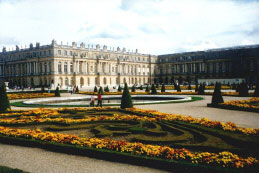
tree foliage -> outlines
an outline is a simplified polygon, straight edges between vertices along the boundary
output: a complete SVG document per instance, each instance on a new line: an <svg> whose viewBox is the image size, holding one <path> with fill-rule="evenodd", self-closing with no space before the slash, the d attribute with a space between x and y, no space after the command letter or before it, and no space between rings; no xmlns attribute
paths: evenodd
<svg viewBox="0 0 259 173"><path fill-rule="evenodd" d="M60 97L60 92L59 87L56 87L55 93L55 97Z"/></svg>
<svg viewBox="0 0 259 173"><path fill-rule="evenodd" d="M151 89L151 94L157 94L157 92L156 88L154 84L152 84Z"/></svg>
<svg viewBox="0 0 259 173"><path fill-rule="evenodd" d="M131 96L128 88L127 83L125 83L125 84L121 100L121 106L119 106L123 109L128 108L132 108L133 106L133 104Z"/></svg>
<svg viewBox="0 0 259 173"><path fill-rule="evenodd" d="M4 112L8 110L9 108L10 110L10 105L9 100L7 96L6 89L5 85L3 84L0 88L0 112Z"/></svg>
<svg viewBox="0 0 259 173"><path fill-rule="evenodd" d="M221 94L221 84L217 82L216 81L215 89L214 87L214 92L212 97L212 101L211 104L214 105L214 106L220 104L218 103L223 103L224 102L223 98Z"/></svg>
<svg viewBox="0 0 259 173"><path fill-rule="evenodd" d="M165 92L165 85L163 84L162 83L161 92Z"/></svg>

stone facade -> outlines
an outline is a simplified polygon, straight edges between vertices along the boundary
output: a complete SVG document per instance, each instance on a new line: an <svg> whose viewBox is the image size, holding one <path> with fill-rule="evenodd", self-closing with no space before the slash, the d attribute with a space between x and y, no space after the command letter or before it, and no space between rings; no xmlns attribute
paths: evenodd
<svg viewBox="0 0 259 173"><path fill-rule="evenodd" d="M107 46L100 47L100 45L86 47L82 42L79 46L73 41L72 46L57 44L54 39L51 44L42 46L38 43L34 47L31 43L29 48L21 49L16 45L16 50L8 51L4 47L0 55L0 81L8 81L10 87L17 86L22 86L26 87L31 86L50 86L53 88L59 86L64 89L70 86L78 86L81 88L92 88L95 86L108 86L112 87L127 82L130 86L134 84L141 85L145 84L158 83L188 82L194 84L199 79L226 79L241 78L254 83L258 81L259 71L259 45L247 46L243 46L202 51L181 53L155 56L156 55L141 54L136 51L128 51L124 48L108 49Z"/></svg>
<svg viewBox="0 0 259 173"><path fill-rule="evenodd" d="M101 48L98 44L95 48L88 46L87 48L83 42L79 46L73 41L72 46L64 45L58 45L54 39L50 45L42 46L37 42L35 48L31 43L29 48L21 49L16 45L16 50L7 52L5 47L0 55L0 70L2 78L9 82L9 86L50 86L54 89L57 85L64 89L70 86L78 86L81 88L93 88L93 86L115 86L126 82L130 85L137 84L145 84L149 83L153 80L154 66L158 56L137 53L139 51L130 52L123 48L122 51L119 47L115 50L107 49L107 45Z"/></svg>

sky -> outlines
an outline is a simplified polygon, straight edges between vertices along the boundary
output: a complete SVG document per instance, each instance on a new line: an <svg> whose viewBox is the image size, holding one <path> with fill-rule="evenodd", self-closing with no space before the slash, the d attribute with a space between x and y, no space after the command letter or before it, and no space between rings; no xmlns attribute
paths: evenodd
<svg viewBox="0 0 259 173"><path fill-rule="evenodd" d="M79 43L84 42L86 46L100 44L101 46L107 45L108 49L124 48L130 51L137 49L141 53L158 55L182 52L204 50L215 48L229 47L234 46L259 44L259 0L0 0L0 52L4 46L9 50L15 49L15 44L23 48L28 47L30 43L36 44L37 41L42 45L50 44L54 38L58 44L66 44L71 45L73 41Z"/></svg>

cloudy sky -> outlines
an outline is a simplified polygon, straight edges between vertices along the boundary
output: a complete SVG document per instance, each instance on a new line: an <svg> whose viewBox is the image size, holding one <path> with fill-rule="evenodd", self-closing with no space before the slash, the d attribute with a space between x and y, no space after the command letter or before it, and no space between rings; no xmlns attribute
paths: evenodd
<svg viewBox="0 0 259 173"><path fill-rule="evenodd" d="M0 50L4 46L11 49L18 45L23 47L31 43L35 44L38 40L42 45L49 44L54 37L58 43L69 44L74 40L78 43L83 42L90 45L94 44L106 45L110 48L119 46L132 50L138 48L140 53L161 54L200 50L241 45L259 44L259 1L253 0L0 0Z"/></svg>

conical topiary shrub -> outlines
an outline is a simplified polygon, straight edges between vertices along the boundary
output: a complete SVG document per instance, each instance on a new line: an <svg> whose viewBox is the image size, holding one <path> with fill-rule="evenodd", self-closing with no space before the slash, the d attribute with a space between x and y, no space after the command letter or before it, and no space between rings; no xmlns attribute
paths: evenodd
<svg viewBox="0 0 259 173"><path fill-rule="evenodd" d="M156 85L156 88L160 87L159 86L158 82Z"/></svg>
<svg viewBox="0 0 259 173"><path fill-rule="evenodd" d="M9 100L6 93L6 88L4 84L0 87L0 112L4 112L8 110L9 108L10 110L10 105Z"/></svg>
<svg viewBox="0 0 259 173"><path fill-rule="evenodd" d="M162 83L161 92L165 92L165 85L163 84Z"/></svg>
<svg viewBox="0 0 259 173"><path fill-rule="evenodd" d="M248 87L246 83L244 82L242 82L239 87L239 96L242 97L248 97L249 96L248 91Z"/></svg>
<svg viewBox="0 0 259 173"><path fill-rule="evenodd" d="M180 84L178 84L176 90L177 88L177 92L181 92Z"/></svg>
<svg viewBox="0 0 259 173"><path fill-rule="evenodd" d="M44 93L45 93L45 89L43 85L41 88L41 92Z"/></svg>
<svg viewBox="0 0 259 173"><path fill-rule="evenodd" d="M118 87L118 92L122 92L120 91L122 90L120 84Z"/></svg>
<svg viewBox="0 0 259 173"><path fill-rule="evenodd" d="M120 108L123 109L128 108L132 108L133 106L132 100L128 87L126 82L125 84L121 100L121 104Z"/></svg>
<svg viewBox="0 0 259 173"><path fill-rule="evenodd" d="M98 93L100 93L102 96L104 93L102 86L100 86Z"/></svg>
<svg viewBox="0 0 259 173"><path fill-rule="evenodd" d="M196 83L195 88L195 92L198 92L199 89L198 84L199 83Z"/></svg>
<svg viewBox="0 0 259 173"><path fill-rule="evenodd" d="M143 86L141 85L139 89L142 90L143 90Z"/></svg>
<svg viewBox="0 0 259 173"><path fill-rule="evenodd" d="M157 92L156 88L154 84L152 84L151 89L151 94L157 94Z"/></svg>
<svg viewBox="0 0 259 173"><path fill-rule="evenodd" d="M201 83L198 89L198 94L201 95L205 95L205 89L204 91L205 86L202 84Z"/></svg>
<svg viewBox="0 0 259 173"><path fill-rule="evenodd" d="M131 92L135 92L136 89L134 84L131 89Z"/></svg>
<svg viewBox="0 0 259 173"><path fill-rule="evenodd" d="M107 84L107 88L106 86L104 90L106 92L109 92L109 88Z"/></svg>
<svg viewBox="0 0 259 173"><path fill-rule="evenodd" d="M254 93L254 97L259 97L259 81L256 85L256 87Z"/></svg>
<svg viewBox="0 0 259 173"><path fill-rule="evenodd" d="M98 90L96 86L94 88L94 92L98 92Z"/></svg>
<svg viewBox="0 0 259 173"><path fill-rule="evenodd" d="M55 97L60 97L60 92L59 87L56 87L55 93Z"/></svg>
<svg viewBox="0 0 259 173"><path fill-rule="evenodd" d="M188 89L188 90L192 90L190 83L189 82Z"/></svg>
<svg viewBox="0 0 259 173"><path fill-rule="evenodd" d="M150 90L149 85L147 85L147 88L146 86L145 92L148 92L149 94Z"/></svg>
<svg viewBox="0 0 259 173"><path fill-rule="evenodd" d="M223 98L221 94L221 84L220 83L216 83L214 90L214 93L213 93L211 105L215 106L219 104L219 103L223 103L224 102Z"/></svg>
<svg viewBox="0 0 259 173"><path fill-rule="evenodd" d="M75 92L78 93L79 93L79 89L77 85L76 88Z"/></svg>

